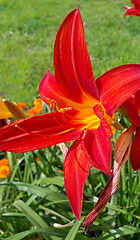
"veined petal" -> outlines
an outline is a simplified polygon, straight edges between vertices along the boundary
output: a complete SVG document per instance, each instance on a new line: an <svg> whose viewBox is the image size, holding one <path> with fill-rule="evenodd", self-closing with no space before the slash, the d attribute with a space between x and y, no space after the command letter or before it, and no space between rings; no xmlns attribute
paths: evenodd
<svg viewBox="0 0 140 240"><path fill-rule="evenodd" d="M43 148L49 147L58 143L69 141L76 139L80 137L81 132L82 131L71 128L68 124L59 123L54 119L57 119L57 113L53 113L53 116L50 112L46 114L38 115L30 117L24 120L18 120L0 129L0 149L7 151L16 152L25 152Z"/></svg>
<svg viewBox="0 0 140 240"><path fill-rule="evenodd" d="M49 71L48 69L47 72L42 79L39 85L39 93L44 102L48 105L50 105L50 101L48 99L56 101L56 102L60 108L66 106L64 99L64 97L62 93L59 89L55 78Z"/></svg>
<svg viewBox="0 0 140 240"><path fill-rule="evenodd" d="M76 140L72 145L69 150L65 159L64 166L64 177L66 193L68 197L72 210L77 219L80 220L82 207L83 197L83 188L86 180L88 176L89 172L90 163L87 161L86 156L84 152L81 148L81 142L80 140Z"/></svg>
<svg viewBox="0 0 140 240"><path fill-rule="evenodd" d="M133 141L131 150L130 155L130 162L132 167L134 171L136 171L140 169L140 128L138 127L136 131L136 133L134 137L134 140Z"/></svg>
<svg viewBox="0 0 140 240"><path fill-rule="evenodd" d="M112 147L110 139L111 135L111 131L110 124L109 126L104 118L103 119L103 114L97 106L95 106L94 110L100 119L100 125L97 130L92 131L90 130L86 131L83 144L82 145L83 148L87 156L88 161L96 168L104 172L109 175L111 174L111 161L112 151Z"/></svg>
<svg viewBox="0 0 140 240"><path fill-rule="evenodd" d="M139 89L140 89L140 65L138 64L129 64L127 65L123 65L112 69L99 77L96 81L97 86L99 91L101 101L105 108L108 114L111 115L115 110L118 107L124 102L133 94Z"/></svg>
<svg viewBox="0 0 140 240"><path fill-rule="evenodd" d="M88 231L89 231L92 225L92 224L109 201L111 196L115 193L117 189L119 184L120 172L125 163L126 162L130 152L131 140L133 132L136 130L136 127L133 125L124 132L121 135L117 140L115 147L114 159L113 170L109 180L106 186L100 196L97 203L96 204L93 209L86 218L83 223L83 226L86 231L86 227L89 225L87 232Z"/></svg>
<svg viewBox="0 0 140 240"><path fill-rule="evenodd" d="M86 45L84 32L83 25L79 11L80 10L75 10L71 12L64 20L59 29L56 38L54 48L54 63L56 80L61 91L62 91L66 98L78 103L86 103L87 99L92 97L98 99L99 99L98 91L95 83L93 73L89 56L88 51Z"/></svg>

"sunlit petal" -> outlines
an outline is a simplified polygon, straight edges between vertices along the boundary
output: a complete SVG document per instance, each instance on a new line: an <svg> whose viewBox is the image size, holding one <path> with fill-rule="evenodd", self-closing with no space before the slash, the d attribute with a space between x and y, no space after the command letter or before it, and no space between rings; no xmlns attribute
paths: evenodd
<svg viewBox="0 0 140 240"><path fill-rule="evenodd" d="M96 81L99 91L102 104L103 104L108 114L112 114L118 106L119 106L129 98L136 91L140 88L140 65L138 64L129 64L127 65L123 65L112 69L99 77Z"/></svg>
<svg viewBox="0 0 140 240"><path fill-rule="evenodd" d="M55 74L58 85L60 89L66 97L70 99L75 102L82 103L87 101L87 98L91 98L91 96L99 100L98 90L95 83L88 51L86 45L84 32L83 25L79 11L80 10L74 10L67 16L61 25L58 31L56 38L54 49L54 60Z"/></svg>
<svg viewBox="0 0 140 240"><path fill-rule="evenodd" d="M60 108L66 106L66 104L64 100L64 95L60 91L57 84L55 77L49 72L49 69L42 79L39 85L39 93L41 97L46 104L50 105L50 100L52 100L56 101L56 102Z"/></svg>
<svg viewBox="0 0 140 240"><path fill-rule="evenodd" d="M55 121L56 112L52 117L52 113L48 113L46 114L38 115L27 118L29 119L22 120L18 120L0 129L0 149L7 151L18 152L22 152L31 151L37 149L45 148L62 142L69 141L76 139L80 137L81 131L72 128L71 129L69 125L61 125Z"/></svg>
<svg viewBox="0 0 140 240"><path fill-rule="evenodd" d="M96 131L95 130L93 131L88 130L85 135L84 142L84 144L82 144L83 149L85 149L85 153L87 153L87 158L90 163L96 168L104 172L109 175L110 175L111 171L111 165L112 147L110 139L111 135L111 129L109 125L108 125L106 121L103 117L102 113L97 107L93 109L100 118L100 125Z"/></svg>

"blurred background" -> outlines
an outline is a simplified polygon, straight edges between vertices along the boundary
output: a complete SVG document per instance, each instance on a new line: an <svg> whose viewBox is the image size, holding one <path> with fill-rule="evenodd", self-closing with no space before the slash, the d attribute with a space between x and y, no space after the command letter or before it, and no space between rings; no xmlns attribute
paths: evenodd
<svg viewBox="0 0 140 240"><path fill-rule="evenodd" d="M123 5L131 6L130 0L107 0L60 0L18 0L1 0L0 3L0 84L0 96L7 99L18 102L26 101L30 105L34 99L39 96L38 91L38 84L48 68L54 74L53 61L53 47L57 30L65 17L71 11L76 8L79 8L82 16L85 32L87 45L89 52L95 77L96 78L106 71L119 65L130 63L140 63L140 50L138 49L140 36L139 18L135 17L122 18L125 12L122 8Z"/></svg>

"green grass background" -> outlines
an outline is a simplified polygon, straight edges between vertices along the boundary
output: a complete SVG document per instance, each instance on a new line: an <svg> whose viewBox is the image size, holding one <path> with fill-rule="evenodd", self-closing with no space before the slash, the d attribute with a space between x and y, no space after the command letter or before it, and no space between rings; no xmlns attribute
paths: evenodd
<svg viewBox="0 0 140 240"><path fill-rule="evenodd" d="M122 18L125 12L122 8L123 5L131 6L130 0L57 0L1 0L0 3L0 83L0 96L7 99L18 102L26 101L30 106L37 95L38 97L38 84L48 68L52 73L54 72L53 63L53 46L57 30L65 17L71 11L76 8L79 8L81 13L84 25L87 45L89 52L95 77L96 78L108 70L119 65L130 63L140 63L140 18L136 17L132 17Z"/></svg>

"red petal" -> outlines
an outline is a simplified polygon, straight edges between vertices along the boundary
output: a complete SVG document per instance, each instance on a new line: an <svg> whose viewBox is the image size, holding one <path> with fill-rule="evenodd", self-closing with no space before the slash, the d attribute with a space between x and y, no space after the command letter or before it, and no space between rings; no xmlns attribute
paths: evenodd
<svg viewBox="0 0 140 240"><path fill-rule="evenodd" d="M131 0L132 3L135 8L139 11L140 11L140 0Z"/></svg>
<svg viewBox="0 0 140 240"><path fill-rule="evenodd" d="M125 12L124 17L129 16L127 15L134 16L140 16L140 9L139 12L136 8L132 7L133 8L128 9L126 13Z"/></svg>
<svg viewBox="0 0 140 240"><path fill-rule="evenodd" d="M70 124L63 124L56 122L55 117L57 120L57 113L53 113L53 117L51 113L47 113L47 114L38 115L31 117L28 118L24 120L18 120L0 129L0 149L7 151L16 152L22 152L31 151L37 149L45 148L56 144L61 142L70 141L79 138L81 132L72 128L70 128Z"/></svg>
<svg viewBox="0 0 140 240"><path fill-rule="evenodd" d="M133 142L130 155L130 161L131 165L134 170L135 171L136 171L140 169L140 128L137 128L135 136Z"/></svg>
<svg viewBox="0 0 140 240"><path fill-rule="evenodd" d="M87 131L84 139L84 143L82 146L84 150L85 148L85 153L87 153L87 158L89 161L93 166L101 171L105 172L106 174L110 175L111 168L111 164L112 160L111 161L112 151L112 147L110 139L111 135L111 129L102 115L102 111L100 114L99 108L98 110L95 106L94 110L96 115L98 115L99 118L100 116L101 121L100 125L96 131Z"/></svg>
<svg viewBox="0 0 140 240"><path fill-rule="evenodd" d="M120 172L125 163L126 162L129 155L130 150L131 142L132 135L136 128L133 124L131 127L121 134L121 135L117 140L115 147L114 159L113 170L109 180L105 188L101 194L98 200L98 201L91 212L89 214L84 221L83 226L86 229L87 226L89 225L88 231L90 229L92 224L109 201L111 196L115 193L118 187L119 182Z"/></svg>
<svg viewBox="0 0 140 240"><path fill-rule="evenodd" d="M102 104L103 104L108 114L112 115L116 108L120 106L124 102L136 91L140 88L140 65L138 64L130 64L126 65L123 65L115 68L107 72L99 77L96 81L99 91Z"/></svg>
<svg viewBox="0 0 140 240"><path fill-rule="evenodd" d="M89 172L90 163L87 160L84 152L81 148L81 145L79 139L72 144L72 145L69 150L64 163L64 176L66 193L68 197L72 210L77 219L80 220L82 207L83 195L83 188L86 180L88 176Z"/></svg>
<svg viewBox="0 0 140 240"><path fill-rule="evenodd" d="M50 105L50 101L48 99L56 101L56 102L60 108L63 107L67 106L66 105L64 101L64 97L62 93L61 93L59 89L55 78L49 71L49 69L42 79L39 85L39 93L41 97L46 104Z"/></svg>
<svg viewBox="0 0 140 240"><path fill-rule="evenodd" d="M84 32L82 20L80 15L79 10L75 10L71 12L64 20L60 27L56 36L56 39L54 47L54 60L55 74L58 85L60 89L66 97L70 99L75 102L81 103L89 97L93 96L95 98L99 99L98 92L97 88L95 83L88 51L86 45Z"/></svg>
<svg viewBox="0 0 140 240"><path fill-rule="evenodd" d="M131 96L134 98L134 103L136 107L136 108L138 111L139 113L140 111L140 90L139 90L133 95L135 96Z"/></svg>
<svg viewBox="0 0 140 240"><path fill-rule="evenodd" d="M130 100L132 99L130 99L126 101L123 105L128 113L131 120L134 125L135 123L135 125L140 127L140 117L137 112L136 108L132 102Z"/></svg>

